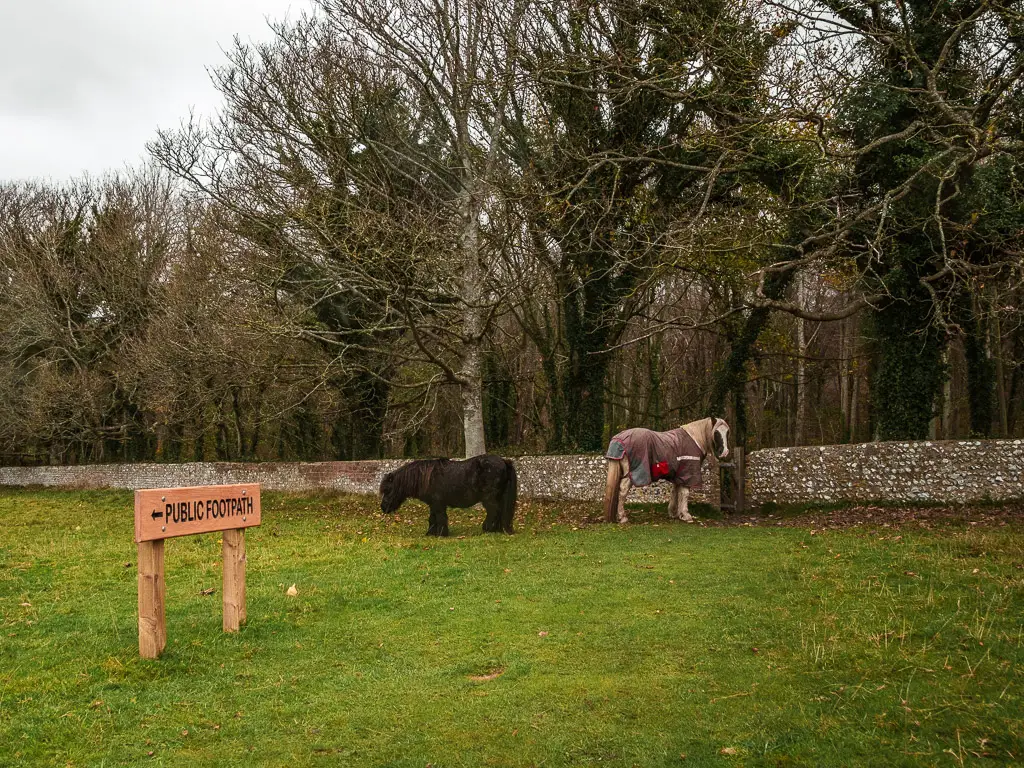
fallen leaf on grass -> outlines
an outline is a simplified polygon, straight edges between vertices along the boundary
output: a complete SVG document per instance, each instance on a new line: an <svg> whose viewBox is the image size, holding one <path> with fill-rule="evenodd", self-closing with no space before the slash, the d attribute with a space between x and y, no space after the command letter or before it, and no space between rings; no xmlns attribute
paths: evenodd
<svg viewBox="0 0 1024 768"><path fill-rule="evenodd" d="M293 597L298 595L298 593L295 583L288 588L286 595Z"/></svg>
<svg viewBox="0 0 1024 768"><path fill-rule="evenodd" d="M496 679L504 673L504 668L497 668L484 675L471 675L467 678L475 682L487 682Z"/></svg>

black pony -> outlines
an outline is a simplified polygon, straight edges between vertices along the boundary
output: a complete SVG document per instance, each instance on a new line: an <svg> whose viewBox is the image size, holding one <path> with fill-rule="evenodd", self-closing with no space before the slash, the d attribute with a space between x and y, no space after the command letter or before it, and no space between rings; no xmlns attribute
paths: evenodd
<svg viewBox="0 0 1024 768"><path fill-rule="evenodd" d="M517 495L517 476L512 462L499 456L484 454L462 461L453 461L446 458L414 461L384 475L380 484L381 510L387 514L394 513L408 497L417 498L430 506L430 514L427 535L449 536L447 507L467 508L481 502L487 512L482 531L513 533L512 523Z"/></svg>

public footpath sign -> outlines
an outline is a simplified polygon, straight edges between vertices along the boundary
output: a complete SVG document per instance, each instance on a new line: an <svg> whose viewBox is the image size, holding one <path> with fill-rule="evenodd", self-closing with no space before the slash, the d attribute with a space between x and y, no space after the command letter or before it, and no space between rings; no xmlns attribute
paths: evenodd
<svg viewBox="0 0 1024 768"><path fill-rule="evenodd" d="M244 529L261 523L260 488L258 484L233 485L139 490L135 491L135 539L138 549L139 654L145 658L158 658L166 644L164 561L164 542L166 538L221 531L223 546L223 628L224 632L236 632L246 620Z"/></svg>
<svg viewBox="0 0 1024 768"><path fill-rule="evenodd" d="M139 542L232 529L239 529L259 525L261 517L259 484L244 485L210 486L167 489L141 490L135 492L135 542Z"/></svg>

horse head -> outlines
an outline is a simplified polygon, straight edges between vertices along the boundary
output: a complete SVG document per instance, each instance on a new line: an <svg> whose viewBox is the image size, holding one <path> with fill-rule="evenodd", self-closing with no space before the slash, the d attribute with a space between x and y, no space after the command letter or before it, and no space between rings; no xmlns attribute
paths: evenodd
<svg viewBox="0 0 1024 768"><path fill-rule="evenodd" d="M724 419L716 418L712 418L712 427L713 449L715 455L719 460L727 458L729 451L729 426Z"/></svg>
<svg viewBox="0 0 1024 768"><path fill-rule="evenodd" d="M404 496L401 493L395 482L394 472L389 472L384 475L381 481L379 490L381 497L381 511L385 514L391 514L397 511L404 500Z"/></svg>

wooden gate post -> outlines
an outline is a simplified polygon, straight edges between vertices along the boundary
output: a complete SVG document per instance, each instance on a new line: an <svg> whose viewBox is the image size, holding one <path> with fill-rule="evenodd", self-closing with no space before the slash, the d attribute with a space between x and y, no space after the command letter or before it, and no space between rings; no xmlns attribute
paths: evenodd
<svg viewBox="0 0 1024 768"><path fill-rule="evenodd" d="M741 446L735 446L736 455L734 461L735 465L734 476L736 484L735 495L735 511L741 513L745 511L745 449Z"/></svg>
<svg viewBox="0 0 1024 768"><path fill-rule="evenodd" d="M720 494L720 509L739 513L745 511L745 464L744 447L735 445L731 450L731 461L721 462L719 466Z"/></svg>
<svg viewBox="0 0 1024 768"><path fill-rule="evenodd" d="M157 659L165 646L167 637L165 615L164 544L164 540L140 541L137 546L138 558L138 611L139 651L142 658Z"/></svg>
<svg viewBox="0 0 1024 768"><path fill-rule="evenodd" d="M223 566L223 631L228 632L237 632L246 620L246 601L245 570L246 562L244 529L230 529L224 531L222 536Z"/></svg>

